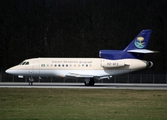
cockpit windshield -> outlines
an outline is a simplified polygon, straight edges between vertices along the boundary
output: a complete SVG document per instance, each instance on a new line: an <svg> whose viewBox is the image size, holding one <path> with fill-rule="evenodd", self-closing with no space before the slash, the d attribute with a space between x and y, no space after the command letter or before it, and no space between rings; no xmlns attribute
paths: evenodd
<svg viewBox="0 0 167 120"><path fill-rule="evenodd" d="M18 65L22 65L24 63L22 62Z"/></svg>
<svg viewBox="0 0 167 120"><path fill-rule="evenodd" d="M20 65L29 65L29 62L28 61L24 61L19 64Z"/></svg>

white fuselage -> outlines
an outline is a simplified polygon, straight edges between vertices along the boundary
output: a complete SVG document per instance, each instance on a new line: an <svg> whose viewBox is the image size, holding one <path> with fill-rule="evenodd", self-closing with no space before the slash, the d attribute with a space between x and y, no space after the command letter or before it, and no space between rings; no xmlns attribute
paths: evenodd
<svg viewBox="0 0 167 120"><path fill-rule="evenodd" d="M7 73L16 75L21 76L51 76L64 77L68 76L83 77L87 77L85 76L92 77L90 76L95 77L109 76L126 73L134 71L145 68L147 67L148 63L147 61L136 59L127 59L115 60L111 60L100 58L34 58L32 59L28 59L23 62L22 63L7 70L6 71Z"/></svg>

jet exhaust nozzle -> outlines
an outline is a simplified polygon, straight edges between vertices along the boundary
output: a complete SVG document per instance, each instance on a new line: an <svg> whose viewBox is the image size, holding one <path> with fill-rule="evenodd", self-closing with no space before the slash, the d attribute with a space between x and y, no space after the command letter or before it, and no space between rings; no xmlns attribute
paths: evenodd
<svg viewBox="0 0 167 120"><path fill-rule="evenodd" d="M147 68L151 68L153 66L153 62L152 61L148 61L147 64Z"/></svg>

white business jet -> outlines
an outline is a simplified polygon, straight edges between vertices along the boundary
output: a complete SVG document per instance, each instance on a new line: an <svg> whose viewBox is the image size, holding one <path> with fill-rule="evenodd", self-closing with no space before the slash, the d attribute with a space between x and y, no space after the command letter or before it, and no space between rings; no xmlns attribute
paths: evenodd
<svg viewBox="0 0 167 120"><path fill-rule="evenodd" d="M127 47L123 50L100 50L99 53L100 58L37 58L29 59L25 60L18 65L17 65L6 70L6 73L14 75L16 75L20 78L24 78L22 77L27 76L29 77L29 84L32 85L34 80L33 81L33 77L51 76L56 77L65 77L80 78L84 78L85 80L85 85L88 86L93 86L95 82L95 79L100 80L107 78L109 79L110 78L114 75L122 74L131 72L146 68L149 68L153 66L153 62L144 60L143 59L144 54L151 53L155 53L154 51L148 50L146 49L149 39L151 32L151 30L142 30Z"/></svg>

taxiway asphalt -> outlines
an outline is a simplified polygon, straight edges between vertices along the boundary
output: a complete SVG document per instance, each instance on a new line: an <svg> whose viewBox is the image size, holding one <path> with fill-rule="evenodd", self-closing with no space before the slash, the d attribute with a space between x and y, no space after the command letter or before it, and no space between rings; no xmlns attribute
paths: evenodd
<svg viewBox="0 0 167 120"><path fill-rule="evenodd" d="M84 83L35 83L35 81L31 87L28 83L24 82L0 82L0 88L62 88L66 89L64 88L73 89L126 89L143 90L167 90L167 84L132 84L122 83L124 84L116 83L95 83L95 85L93 86L84 86Z"/></svg>

